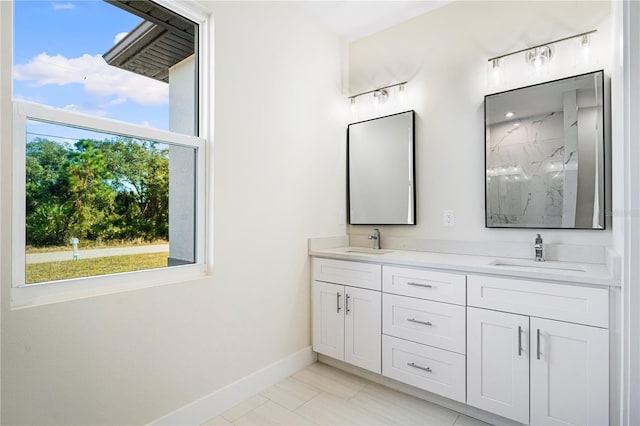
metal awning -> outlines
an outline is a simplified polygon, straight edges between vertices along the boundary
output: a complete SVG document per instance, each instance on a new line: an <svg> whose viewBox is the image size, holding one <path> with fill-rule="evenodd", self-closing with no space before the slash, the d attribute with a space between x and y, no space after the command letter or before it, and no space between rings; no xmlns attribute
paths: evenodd
<svg viewBox="0 0 640 426"><path fill-rule="evenodd" d="M169 80L169 68L194 54L196 24L175 14L160 6L150 1L134 0L104 0L108 3L141 17L143 21L133 29L121 40L102 56L108 64L116 67L165 82Z"/></svg>

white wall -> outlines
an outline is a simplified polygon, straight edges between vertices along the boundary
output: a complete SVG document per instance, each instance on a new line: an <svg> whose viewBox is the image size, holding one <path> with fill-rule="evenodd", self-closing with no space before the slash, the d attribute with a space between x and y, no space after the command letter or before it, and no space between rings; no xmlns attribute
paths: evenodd
<svg viewBox="0 0 640 426"><path fill-rule="evenodd" d="M451 240L534 242L535 230L484 229L484 126L483 105L484 95L498 91L488 87L487 62L489 58L592 29L598 29L597 42L606 45L598 66L610 72L610 2L505 2L457 1L349 45L350 93L356 93L396 82L408 80L406 99L398 110L416 109L417 223L415 227L386 227L382 228L383 242L385 236ZM605 231L543 230L544 243L564 243L594 245L612 245L611 227ZM455 210L455 227L443 227L443 210ZM350 234L365 234L370 232L370 227L349 226ZM566 76L572 74L571 70L558 70ZM380 109L379 114L397 112Z"/></svg>
<svg viewBox="0 0 640 426"><path fill-rule="evenodd" d="M196 74L195 67L196 63L194 54L179 62L169 69L169 129L174 132L190 135L196 134L195 130L196 126L196 102L193 91L196 86L195 82Z"/></svg>
<svg viewBox="0 0 640 426"><path fill-rule="evenodd" d="M342 94L343 43L286 3L206 3L214 13L213 56L215 79L211 94L215 110L214 133L214 262L212 278L13 311L9 310L9 263L10 236L6 224L2 228L2 424L136 424L149 422L310 345L309 264L306 252L307 236L344 234L344 227L337 225L336 212L344 206L344 98ZM6 42L1 49L2 139L9 136L5 122L10 74ZM5 174L8 156L2 155L2 218L10 212L7 196L10 185ZM1 2L1 19L7 19L5 2Z"/></svg>

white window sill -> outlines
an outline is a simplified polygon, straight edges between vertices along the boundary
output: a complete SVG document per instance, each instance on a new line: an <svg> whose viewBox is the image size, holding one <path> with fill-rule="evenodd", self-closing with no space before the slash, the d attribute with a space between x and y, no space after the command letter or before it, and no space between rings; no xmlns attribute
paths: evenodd
<svg viewBox="0 0 640 426"><path fill-rule="evenodd" d="M21 309L103 295L185 282L204 278L208 275L206 265L202 264L175 266L164 268L74 279L15 287L11 288L11 310Z"/></svg>

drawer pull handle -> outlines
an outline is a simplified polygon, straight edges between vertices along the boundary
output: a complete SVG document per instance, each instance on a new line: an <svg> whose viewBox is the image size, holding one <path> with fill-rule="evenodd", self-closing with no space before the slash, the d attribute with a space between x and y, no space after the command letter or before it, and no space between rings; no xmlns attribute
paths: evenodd
<svg viewBox="0 0 640 426"><path fill-rule="evenodd" d="M350 297L349 294L346 294L345 304L346 310L346 315L348 315L350 311L349 305L349 301Z"/></svg>
<svg viewBox="0 0 640 426"><path fill-rule="evenodd" d="M428 326L432 326L433 325L431 322L427 321L423 321L417 320L414 318L410 318L406 320L410 322L411 322Z"/></svg>
<svg viewBox="0 0 640 426"><path fill-rule="evenodd" d="M522 356L522 327L520 326L518 326L518 356Z"/></svg>
<svg viewBox="0 0 640 426"><path fill-rule="evenodd" d="M341 308L340 307L340 299L341 295L340 292L337 292L336 304L337 312L338 313L340 313Z"/></svg>
<svg viewBox="0 0 640 426"><path fill-rule="evenodd" d="M406 365L420 370L422 370L431 373L432 371L429 367L425 367L414 364L416 363L410 362Z"/></svg>
<svg viewBox="0 0 640 426"><path fill-rule="evenodd" d="M537 360L540 360L541 354L540 345L540 341L541 333L540 329L537 329L536 339L537 343Z"/></svg>
<svg viewBox="0 0 640 426"><path fill-rule="evenodd" d="M407 285L419 287L428 288L433 288L433 285L429 284L425 284L413 282L408 282Z"/></svg>

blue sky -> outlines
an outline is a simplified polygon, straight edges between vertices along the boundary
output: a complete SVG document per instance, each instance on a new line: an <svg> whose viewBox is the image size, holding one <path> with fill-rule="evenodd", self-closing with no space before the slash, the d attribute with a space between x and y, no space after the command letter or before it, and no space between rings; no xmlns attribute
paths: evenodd
<svg viewBox="0 0 640 426"><path fill-rule="evenodd" d="M100 56L115 44L116 37L121 37L136 26L142 19L100 0L68 1L47 1L17 0L14 7L14 98L40 103L73 111L164 129L168 129L168 85L163 83L106 65Z"/></svg>

